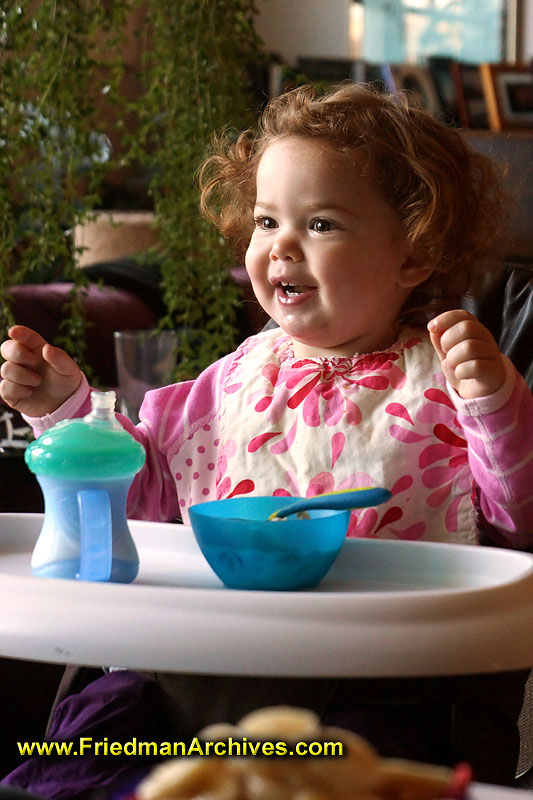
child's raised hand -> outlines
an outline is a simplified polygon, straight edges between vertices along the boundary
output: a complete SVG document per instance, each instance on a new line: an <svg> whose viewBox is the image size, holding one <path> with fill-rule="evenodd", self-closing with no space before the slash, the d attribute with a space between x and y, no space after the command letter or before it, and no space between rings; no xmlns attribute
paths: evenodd
<svg viewBox="0 0 533 800"><path fill-rule="evenodd" d="M66 352L47 343L36 331L21 325L15 325L8 331L10 338L1 345L0 352L5 361L0 368L0 374L3 379L0 383L0 396L11 407L29 416L42 416L55 410L78 388L82 379L82 372Z"/></svg>
<svg viewBox="0 0 533 800"><path fill-rule="evenodd" d="M463 399L469 399L491 395L503 385L505 378L505 369L502 356L491 332L466 310L458 309L442 313L427 324L432 343L440 359L443 372L449 382Z"/></svg>

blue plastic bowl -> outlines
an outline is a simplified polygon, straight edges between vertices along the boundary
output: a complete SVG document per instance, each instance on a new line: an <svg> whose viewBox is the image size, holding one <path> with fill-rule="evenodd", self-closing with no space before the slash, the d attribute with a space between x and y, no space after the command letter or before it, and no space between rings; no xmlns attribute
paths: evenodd
<svg viewBox="0 0 533 800"><path fill-rule="evenodd" d="M268 516L294 498L266 497L239 497L197 504L188 509L196 541L212 569L227 587L237 589L270 590L299 590L316 586L330 569L344 542L350 518L350 510L316 510L308 512L310 519L297 519L295 515L278 522L268 521Z"/></svg>

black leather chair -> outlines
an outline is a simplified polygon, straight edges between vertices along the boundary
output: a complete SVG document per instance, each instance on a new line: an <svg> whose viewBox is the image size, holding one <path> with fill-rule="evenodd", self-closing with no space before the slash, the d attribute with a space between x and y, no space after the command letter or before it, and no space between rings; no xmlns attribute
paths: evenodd
<svg viewBox="0 0 533 800"><path fill-rule="evenodd" d="M464 298L463 306L473 313L492 332L499 344L501 351L508 356L529 385L533 389L533 264L504 263L500 268L488 270L483 276L480 282L469 295Z"/></svg>

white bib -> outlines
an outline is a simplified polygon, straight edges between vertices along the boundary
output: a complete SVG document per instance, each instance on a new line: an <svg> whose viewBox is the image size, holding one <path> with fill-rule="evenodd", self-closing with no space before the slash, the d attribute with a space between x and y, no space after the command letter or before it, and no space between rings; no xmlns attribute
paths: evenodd
<svg viewBox="0 0 533 800"><path fill-rule="evenodd" d="M236 360L224 386L220 418L220 445L216 476L216 497L239 494L308 496L331 490L374 485L391 489L394 498L381 506L352 512L349 536L477 543L472 475L468 463L466 444L436 354L425 332L407 328L390 350L357 357L294 359L290 339L278 329L252 336L237 352Z"/></svg>

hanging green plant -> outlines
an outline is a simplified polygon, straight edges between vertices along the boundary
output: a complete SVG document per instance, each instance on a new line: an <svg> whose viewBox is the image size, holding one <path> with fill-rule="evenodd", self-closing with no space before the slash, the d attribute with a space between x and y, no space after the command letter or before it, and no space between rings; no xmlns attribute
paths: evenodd
<svg viewBox="0 0 533 800"><path fill-rule="evenodd" d="M18 283L44 283L59 279L72 281L73 287L60 328L58 341L84 368L85 324L82 294L86 281L84 272L77 268L73 236L74 226L89 219L99 200L99 188L112 160L108 140L101 130L101 112L96 101L117 102L122 68L119 54L126 16L131 6L130 0L75 0L59 3L53 0L31 3L22 1L18 3L3 3L0 12L0 337L5 338L7 327L13 323L7 288Z"/></svg>
<svg viewBox="0 0 533 800"><path fill-rule="evenodd" d="M193 377L210 363L235 347L237 290L229 270L234 264L231 254L214 228L199 213L199 193L194 176L206 153L213 133L225 126L246 127L255 120L251 88L251 71L262 57L260 44L253 27L254 6L252 0L174 0L147 0L146 53L143 64L146 90L135 105L139 126L129 154L143 161L152 177L150 185L161 244L156 257L161 265L163 298L168 312L160 325L182 330L177 379Z"/></svg>
<svg viewBox="0 0 533 800"><path fill-rule="evenodd" d="M65 347L85 371L84 272L77 267L74 228L91 220L99 206L104 177L112 170L137 163L149 175L151 204L154 209L160 246L155 256L162 273L162 297L167 310L159 326L183 330L177 378L190 377L235 346L237 289L231 276L232 256L212 226L201 217L195 174L207 151L212 134L224 126L246 127L256 120L250 77L263 56L253 25L254 0L105 0L72 0L68 2L23 0L0 6L0 339L12 321L7 290L16 283L44 283L59 279L74 283L56 344ZM121 48L135 8L145 8L142 30L136 33L145 42L140 95L132 103L121 96L120 87L125 70ZM117 120L118 156L111 153L106 133L109 116ZM111 102L118 106L112 115L102 112Z"/></svg>

